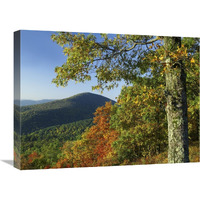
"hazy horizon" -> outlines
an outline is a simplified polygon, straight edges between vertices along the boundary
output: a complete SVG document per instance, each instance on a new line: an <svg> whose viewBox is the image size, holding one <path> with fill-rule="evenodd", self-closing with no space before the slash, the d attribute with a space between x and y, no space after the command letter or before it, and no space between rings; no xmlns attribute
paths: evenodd
<svg viewBox="0 0 200 200"><path fill-rule="evenodd" d="M13 99L16 101L22 101L27 100L28 102L28 100L32 101L36 101L49 100L59 100L69 98L76 95L85 93L89 93L102 96L110 99L116 101L116 99L112 99L108 97L103 94L99 94L92 92L83 92L79 93L69 96L62 98L51 98L37 99L21 99L23 98L19 99Z"/></svg>

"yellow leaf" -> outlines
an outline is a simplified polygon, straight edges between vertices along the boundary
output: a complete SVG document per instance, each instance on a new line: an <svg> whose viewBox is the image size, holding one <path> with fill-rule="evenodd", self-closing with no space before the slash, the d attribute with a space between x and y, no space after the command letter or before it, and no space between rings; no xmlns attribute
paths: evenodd
<svg viewBox="0 0 200 200"><path fill-rule="evenodd" d="M195 61L193 57L190 62L193 63L195 63Z"/></svg>
<svg viewBox="0 0 200 200"><path fill-rule="evenodd" d="M162 56L161 55L159 59L162 61L164 57Z"/></svg>

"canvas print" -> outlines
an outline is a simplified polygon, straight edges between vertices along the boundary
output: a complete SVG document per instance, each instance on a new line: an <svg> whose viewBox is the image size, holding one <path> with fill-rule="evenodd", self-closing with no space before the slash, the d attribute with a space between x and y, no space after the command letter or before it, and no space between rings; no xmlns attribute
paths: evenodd
<svg viewBox="0 0 200 200"><path fill-rule="evenodd" d="M19 169L41 169L131 165L199 162L199 42L199 38L164 36L115 34L44 31L33 31L23 30L14 32L14 166Z"/></svg>

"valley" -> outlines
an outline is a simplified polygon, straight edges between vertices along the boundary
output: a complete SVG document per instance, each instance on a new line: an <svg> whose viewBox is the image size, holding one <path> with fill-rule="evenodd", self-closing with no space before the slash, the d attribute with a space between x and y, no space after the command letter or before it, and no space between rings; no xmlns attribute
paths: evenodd
<svg viewBox="0 0 200 200"><path fill-rule="evenodd" d="M46 168L44 166L55 165L61 153L61 148L66 141L72 141L80 139L82 134L85 130L90 128L93 124L93 118L95 110L100 106L104 106L106 102L112 102L113 105L115 102L103 96L90 93L82 93L71 97L59 100L56 100L45 103L34 105L22 106L20 107L16 105L14 107L14 114L15 132L14 137L15 139L14 148L18 158L23 154L22 158L15 162L15 165L21 168L26 169L27 166L25 166L30 160L30 156L33 152L39 156L38 163L32 165L28 165L28 168ZM19 166L21 160L21 167Z"/></svg>

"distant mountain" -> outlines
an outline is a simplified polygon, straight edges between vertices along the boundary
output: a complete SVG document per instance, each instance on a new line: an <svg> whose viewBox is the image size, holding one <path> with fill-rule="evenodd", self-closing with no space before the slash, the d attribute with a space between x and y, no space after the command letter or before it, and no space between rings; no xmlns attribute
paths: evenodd
<svg viewBox="0 0 200 200"><path fill-rule="evenodd" d="M50 102L41 104L26 106L21 107L21 116L22 124L21 128L22 130L22 134L27 134L38 130L44 128L51 126L60 125L69 123L81 120L92 118L95 111L97 107L105 105L105 102L111 101L114 105L115 102L112 100L103 96L90 93L82 93L71 97L59 100L55 100Z"/></svg>
<svg viewBox="0 0 200 200"><path fill-rule="evenodd" d="M44 99L42 100L24 100L18 101L20 100L15 100L14 103L15 105L19 105L19 101L20 103L20 105L23 106L34 105L41 104L53 101L56 99Z"/></svg>

